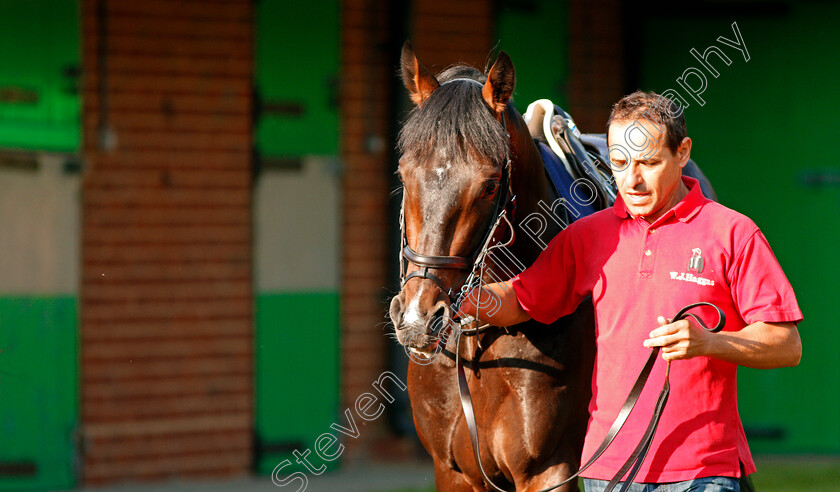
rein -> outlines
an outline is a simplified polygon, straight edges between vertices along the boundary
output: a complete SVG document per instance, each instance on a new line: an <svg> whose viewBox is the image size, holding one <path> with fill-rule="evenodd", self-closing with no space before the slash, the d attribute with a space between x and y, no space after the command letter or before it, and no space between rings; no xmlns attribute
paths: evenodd
<svg viewBox="0 0 840 492"><path fill-rule="evenodd" d="M608 484L604 492L611 492L626 473L631 470L623 484L619 492L626 492L640 469L652 442L656 430L670 393L669 375L670 371L670 361L667 361L665 379L648 426L637 447ZM607 434L589 461L574 474L562 482L548 488L543 489L538 492L549 492L578 478L580 474L592 465L609 447L625 423L636 403L647 381L661 347L653 347L646 362L622 407ZM484 471L481 461L476 421L466 376L457 347L456 349L456 365L461 402L472 444L475 459L486 483L498 492L508 492L495 484ZM684 307L674 316L673 321L691 318L704 330L714 333L721 331L725 325L726 317L720 308L710 302L697 302ZM687 311L702 306L708 306L716 309L718 321L711 329L696 315ZM459 336L456 347L460 345Z"/></svg>

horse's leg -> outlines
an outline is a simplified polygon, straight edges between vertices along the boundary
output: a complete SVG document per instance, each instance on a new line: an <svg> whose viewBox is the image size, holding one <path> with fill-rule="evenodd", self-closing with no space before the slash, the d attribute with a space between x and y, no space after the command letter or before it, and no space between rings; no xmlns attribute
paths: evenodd
<svg viewBox="0 0 840 492"><path fill-rule="evenodd" d="M435 479L435 487L437 492L472 492L483 491L483 488L477 488L470 484L462 472L453 469L435 460L435 471L434 475Z"/></svg>

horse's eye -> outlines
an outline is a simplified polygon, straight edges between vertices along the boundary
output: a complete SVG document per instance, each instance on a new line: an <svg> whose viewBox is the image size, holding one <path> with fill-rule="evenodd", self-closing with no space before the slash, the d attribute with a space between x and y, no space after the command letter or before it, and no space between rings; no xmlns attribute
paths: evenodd
<svg viewBox="0 0 840 492"><path fill-rule="evenodd" d="M498 191L499 187L499 181L491 181L486 184L482 193L482 197L488 197L494 195Z"/></svg>

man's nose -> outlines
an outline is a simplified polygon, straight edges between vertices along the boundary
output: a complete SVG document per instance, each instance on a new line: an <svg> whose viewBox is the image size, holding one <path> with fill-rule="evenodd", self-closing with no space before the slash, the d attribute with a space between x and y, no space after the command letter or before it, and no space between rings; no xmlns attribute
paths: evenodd
<svg viewBox="0 0 840 492"><path fill-rule="evenodd" d="M628 172L627 176L628 182L627 184L631 187L635 187L642 182L641 170L639 164L633 162L629 164L627 172Z"/></svg>

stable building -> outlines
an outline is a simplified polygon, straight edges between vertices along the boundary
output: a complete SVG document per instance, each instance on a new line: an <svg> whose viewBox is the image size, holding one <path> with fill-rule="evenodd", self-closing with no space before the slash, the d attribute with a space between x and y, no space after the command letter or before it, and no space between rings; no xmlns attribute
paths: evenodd
<svg viewBox="0 0 840 492"><path fill-rule="evenodd" d="M319 0L308 2L269 0L31 0L0 5L0 388L0 490L45 489L143 480L259 474L306 472L364 460L417 459L404 381L406 355L387 335L386 303L399 290L395 136L411 105L397 76L400 47L407 38L433 73L459 61L483 68L493 48L511 55L517 71L516 105L522 111L533 100L547 97L567 110L584 132L603 132L610 105L635 88L679 91L691 105L686 112L696 160L713 183L721 202L754 218L770 240L799 297L806 319L801 330L806 357L795 371L741 371L741 413L755 452L840 453L840 395L818 390L819 405L799 396L809 380L837 388L840 373L826 369L840 346L830 300L839 268L833 259L838 241L838 171L816 155L837 125L832 65L824 63L821 51L840 42L830 21L840 15L837 6L820 2L707 2L678 7L666 2L641 11L633 1L458 1ZM749 59L719 38L735 41L735 21ZM717 45L731 63L708 49ZM319 440L329 431L340 441Z"/></svg>

